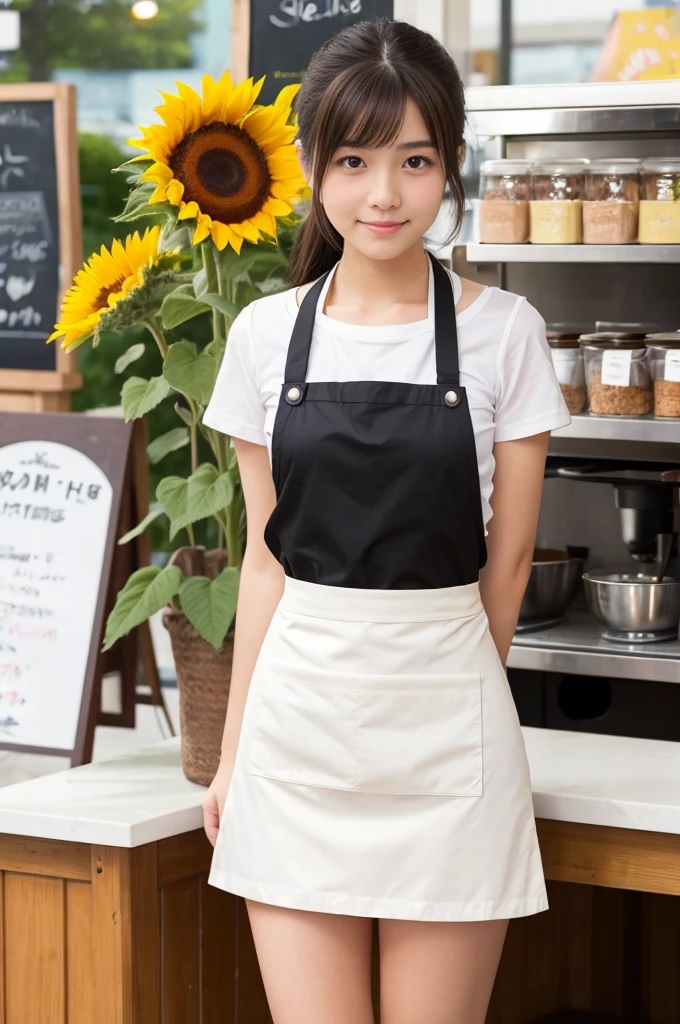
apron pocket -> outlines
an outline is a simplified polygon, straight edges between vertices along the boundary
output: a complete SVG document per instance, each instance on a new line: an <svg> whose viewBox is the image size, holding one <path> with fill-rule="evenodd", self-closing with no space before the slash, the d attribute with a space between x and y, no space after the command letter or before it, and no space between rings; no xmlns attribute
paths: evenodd
<svg viewBox="0 0 680 1024"><path fill-rule="evenodd" d="M344 688L321 685L316 681L329 675L282 665L278 675L268 674L260 679L255 696L257 701L247 770L252 774L291 783L338 789L354 789L356 782L356 757L354 746L356 735L358 700L354 685Z"/></svg>
<svg viewBox="0 0 680 1024"><path fill-rule="evenodd" d="M405 676L353 675L281 665L275 675L270 670L257 682L255 715L247 769L252 774L301 785L393 795L481 796L483 791L481 680L479 673Z"/></svg>
<svg viewBox="0 0 680 1024"><path fill-rule="evenodd" d="M398 690L375 689L358 691L357 790L374 793L455 796L481 796L483 792L481 682L480 673L459 673L450 675L399 677L403 688ZM414 685L406 690L407 681Z"/></svg>

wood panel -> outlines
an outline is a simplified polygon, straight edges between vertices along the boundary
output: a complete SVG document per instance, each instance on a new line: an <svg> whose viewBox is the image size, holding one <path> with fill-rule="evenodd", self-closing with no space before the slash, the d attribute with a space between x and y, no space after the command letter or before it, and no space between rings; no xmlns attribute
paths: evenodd
<svg viewBox="0 0 680 1024"><path fill-rule="evenodd" d="M5 877L5 934L12 937L5 946L5 1000L6 1024L66 1024L65 969L65 932L64 884L62 880L37 876L8 873Z"/></svg>
<svg viewBox="0 0 680 1024"><path fill-rule="evenodd" d="M74 842L70 843L54 840L2 834L0 838L0 871L27 873L89 882L91 875L91 859L90 848L88 844Z"/></svg>
<svg viewBox="0 0 680 1024"><path fill-rule="evenodd" d="M5 1007L5 985L6 963L5 936L6 938L5 913L5 879L4 874L0 871L0 1024L6 1024Z"/></svg>
<svg viewBox="0 0 680 1024"><path fill-rule="evenodd" d="M94 961L93 955L92 902L92 886L86 883L66 881L66 976L67 1020L68 1024L92 1024L95 1020L95 996L93 984Z"/></svg>
<svg viewBox="0 0 680 1024"><path fill-rule="evenodd" d="M157 844L150 844L130 850L130 872L132 924L131 944L132 952L132 991L133 1013L132 1022L142 1024L156 1024L160 1019L161 939L160 934L160 893L158 885L157 856Z"/></svg>
<svg viewBox="0 0 680 1024"><path fill-rule="evenodd" d="M97 1024L126 1024L133 1021L133 990L130 966L132 962L130 850L92 846L92 915L94 963L93 978L97 999Z"/></svg>
<svg viewBox="0 0 680 1024"><path fill-rule="evenodd" d="M238 897L209 885L205 877L200 880L201 918L200 938L202 973L202 1015L201 1024L235 1024L236 978L236 930Z"/></svg>
<svg viewBox="0 0 680 1024"><path fill-rule="evenodd" d="M642 897L641 920L641 948L643 952L641 986L644 1015L643 1019L652 1021L656 1024L676 1024L680 1019L680 901L677 897L661 896L650 894Z"/></svg>
<svg viewBox="0 0 680 1024"><path fill-rule="evenodd" d="M161 841L157 844L158 852L158 883L162 886L187 878L209 873L213 849L202 828L197 830L172 837Z"/></svg>
<svg viewBox="0 0 680 1024"><path fill-rule="evenodd" d="M593 930L592 926L594 887L555 882L547 882L549 901L557 916L556 931L556 959L559 966L557 985L557 1004L563 1007L567 1006L576 1011L586 1011L590 1007L593 982Z"/></svg>
<svg viewBox="0 0 680 1024"><path fill-rule="evenodd" d="M201 1020L200 912L201 898L201 878L192 878L170 884L161 889L161 1024L198 1024Z"/></svg>
<svg viewBox="0 0 680 1024"><path fill-rule="evenodd" d="M680 836L599 826L537 819L537 827L545 875L548 879L663 894L680 895Z"/></svg>

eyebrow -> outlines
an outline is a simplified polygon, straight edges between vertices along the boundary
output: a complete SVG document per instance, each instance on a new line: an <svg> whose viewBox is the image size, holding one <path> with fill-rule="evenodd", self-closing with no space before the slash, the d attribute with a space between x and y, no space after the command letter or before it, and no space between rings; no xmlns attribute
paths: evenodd
<svg viewBox="0 0 680 1024"><path fill-rule="evenodd" d="M420 149L425 148L436 149L434 144L430 139L425 139L402 143L396 146L396 149L401 151L411 149ZM362 147L355 140L345 140L340 143L338 148L375 148L373 147Z"/></svg>

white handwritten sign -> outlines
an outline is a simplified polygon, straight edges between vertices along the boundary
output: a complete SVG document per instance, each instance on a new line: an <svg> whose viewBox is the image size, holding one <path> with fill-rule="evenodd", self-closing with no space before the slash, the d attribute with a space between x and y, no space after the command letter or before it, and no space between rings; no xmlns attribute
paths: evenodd
<svg viewBox="0 0 680 1024"><path fill-rule="evenodd" d="M350 14L362 14L362 0L315 0L282 0L279 4L279 14L270 14L270 23L279 28L289 28L294 27L301 23L311 23L330 18L336 18Z"/></svg>
<svg viewBox="0 0 680 1024"><path fill-rule="evenodd" d="M21 441L0 448L0 742L66 750L74 747L101 577L113 495L111 484L103 472L87 455L65 445L47 441Z"/></svg>

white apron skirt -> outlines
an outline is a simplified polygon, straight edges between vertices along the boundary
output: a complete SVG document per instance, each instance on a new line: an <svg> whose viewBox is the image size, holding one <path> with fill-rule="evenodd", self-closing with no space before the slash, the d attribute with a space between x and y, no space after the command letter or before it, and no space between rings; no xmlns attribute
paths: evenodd
<svg viewBox="0 0 680 1024"><path fill-rule="evenodd" d="M547 910L548 903L534 817L528 763L516 708L488 624L477 583L444 589L369 590L317 585L286 577L285 589L263 643L249 687L235 763L212 860L208 883L252 900L290 908L368 917L434 921L464 921L515 918Z"/></svg>

